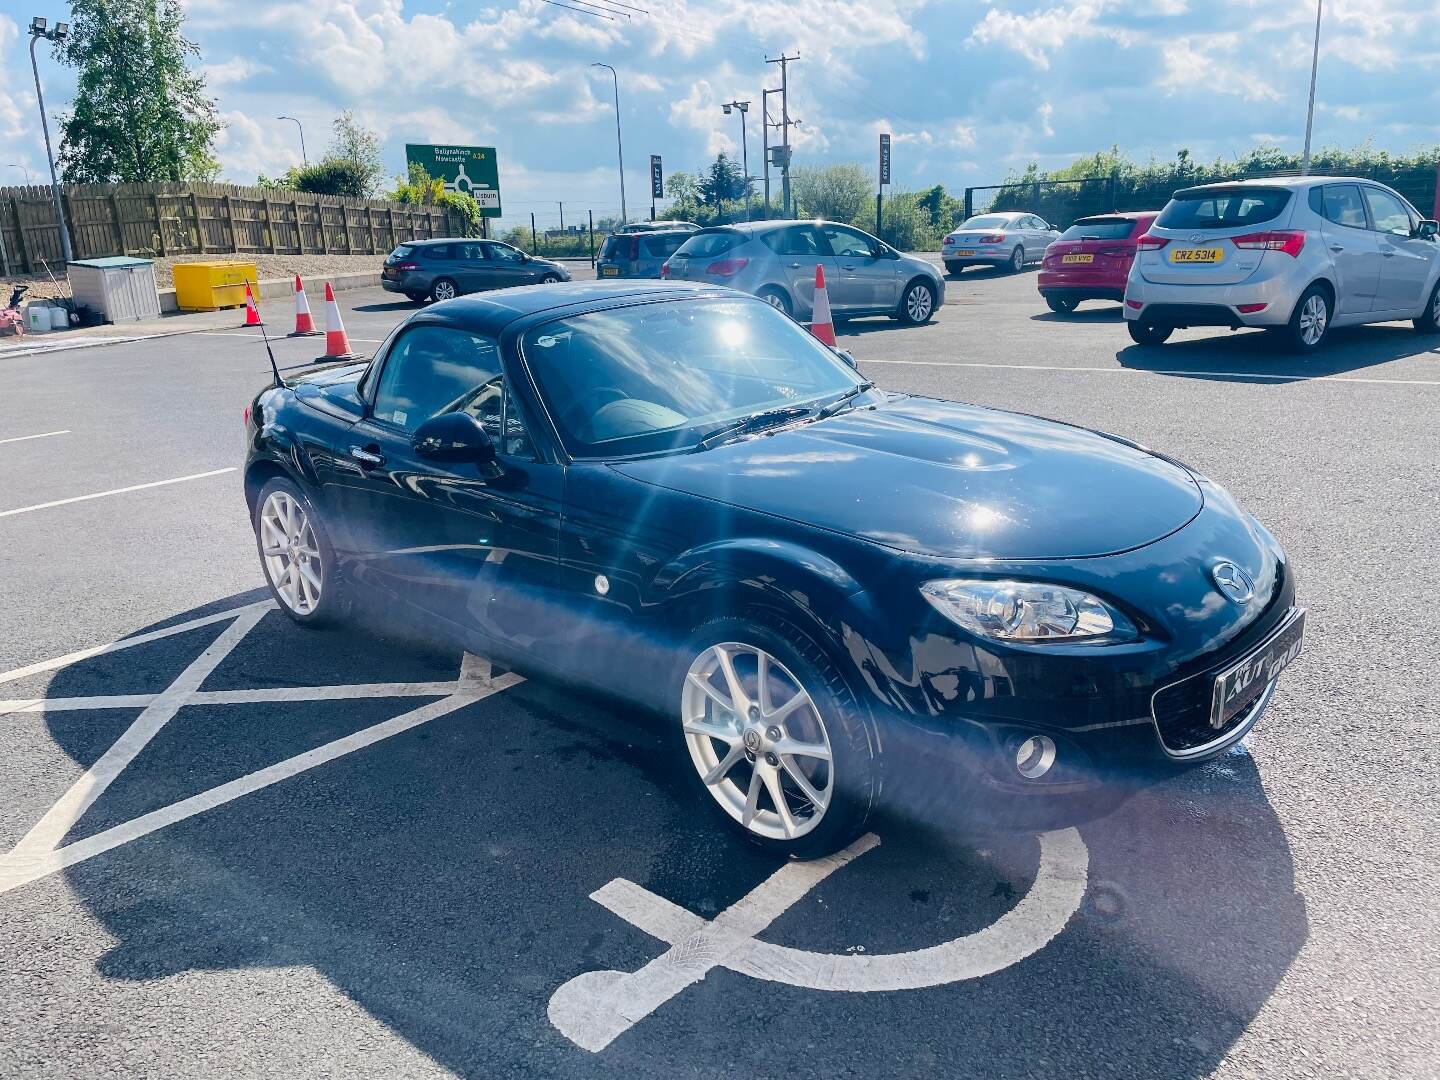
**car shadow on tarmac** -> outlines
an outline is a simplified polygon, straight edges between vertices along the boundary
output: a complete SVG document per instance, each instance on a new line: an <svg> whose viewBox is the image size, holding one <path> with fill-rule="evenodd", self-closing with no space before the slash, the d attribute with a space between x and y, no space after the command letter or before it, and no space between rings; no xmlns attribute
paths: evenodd
<svg viewBox="0 0 1440 1080"><path fill-rule="evenodd" d="M1317 354L1305 358L1288 352L1280 340L1261 330L1219 331L1210 336L1171 341L1157 348L1131 345L1116 352L1116 358L1124 367L1180 377L1221 381L1263 382L1272 378L1281 383L1358 372L1396 361L1425 356L1440 358L1440 336L1420 334L1407 324L1380 324L1334 330Z"/></svg>
<svg viewBox="0 0 1440 1080"><path fill-rule="evenodd" d="M413 311L420 310L425 304L410 301L406 299L402 299L391 302L374 302L365 304L355 305L351 310L359 312L381 313L403 311Z"/></svg>
<svg viewBox="0 0 1440 1080"><path fill-rule="evenodd" d="M1068 313L1061 313L1045 310L1030 316L1030 321L1046 323L1074 323L1078 324L1117 323L1123 322L1123 308L1117 304L1107 304L1103 306L1089 306L1076 309Z"/></svg>
<svg viewBox="0 0 1440 1080"><path fill-rule="evenodd" d="M257 969L257 993L265 994L265 968L309 964L394 1033L460 1076L838 1076L1057 1077L1087 1075L1185 1078L1209 1075L1270 997L1307 937L1305 904L1295 890L1290 848L1245 750L1183 775L1129 777L1098 814L1078 825L1087 858L1084 897L1053 941L995 973L922 989L847 994L755 979L718 966L592 1055L551 1027L546 1004L559 986L590 970L636 971L667 948L588 897L614 878L625 878L707 920L733 904L782 865L719 827L693 791L677 741L654 717L532 680L122 845L65 870L68 886L117 941L97 965L105 978L143 983L191 970ZM839 957L918 950L981 932L1025 903L1043 860L1033 833L966 836L939 813L930 822L890 816L873 824L882 844L832 875L780 915L763 939ZM186 704L71 829L73 842L408 712L435 696ZM352 628L310 632L269 611L201 684L204 693L369 684L427 684L455 679L462 657L454 648ZM46 698L161 692L227 629L223 621L82 661L48 676ZM139 713L133 708L46 714L51 738L81 765L92 765ZM927 778L938 802L952 778L939 771ZM182 622L228 608L222 604L176 616Z"/></svg>

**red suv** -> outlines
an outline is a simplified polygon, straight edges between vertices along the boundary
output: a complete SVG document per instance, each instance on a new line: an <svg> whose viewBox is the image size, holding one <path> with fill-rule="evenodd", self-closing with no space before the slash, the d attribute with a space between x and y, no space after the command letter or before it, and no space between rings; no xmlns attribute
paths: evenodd
<svg viewBox="0 0 1440 1080"><path fill-rule="evenodd" d="M1046 251L1037 281L1039 291L1052 311L1069 314L1082 300L1097 299L1123 300L1128 273L1137 250L1137 241L1159 214L1158 210L1097 215L1078 219Z"/></svg>

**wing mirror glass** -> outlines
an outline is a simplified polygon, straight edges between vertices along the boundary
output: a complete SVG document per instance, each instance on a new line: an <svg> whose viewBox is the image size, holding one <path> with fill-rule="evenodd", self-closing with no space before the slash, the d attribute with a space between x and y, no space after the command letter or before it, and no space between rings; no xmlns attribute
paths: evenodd
<svg viewBox="0 0 1440 1080"><path fill-rule="evenodd" d="M1433 219L1424 219L1419 222L1415 235L1419 238L1424 239L1435 239L1440 232L1440 223Z"/></svg>
<svg viewBox="0 0 1440 1080"><path fill-rule="evenodd" d="M421 424L412 435L412 447L418 455L431 461L449 463L472 463L491 469L497 476L496 450L492 440L479 421L469 413L453 412L439 415Z"/></svg>

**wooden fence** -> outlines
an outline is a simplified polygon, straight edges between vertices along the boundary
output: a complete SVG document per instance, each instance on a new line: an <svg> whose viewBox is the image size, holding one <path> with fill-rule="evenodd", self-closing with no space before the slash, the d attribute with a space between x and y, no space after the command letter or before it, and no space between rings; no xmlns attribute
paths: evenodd
<svg viewBox="0 0 1440 1080"><path fill-rule="evenodd" d="M123 255L149 257L216 254L382 254L404 240L463 234L464 219L445 208L216 184L161 183L157 184L65 185L61 189L75 259ZM48 186L0 187L0 250L6 258L0 268L6 275L42 271L42 261L59 274L64 262L52 193Z"/></svg>

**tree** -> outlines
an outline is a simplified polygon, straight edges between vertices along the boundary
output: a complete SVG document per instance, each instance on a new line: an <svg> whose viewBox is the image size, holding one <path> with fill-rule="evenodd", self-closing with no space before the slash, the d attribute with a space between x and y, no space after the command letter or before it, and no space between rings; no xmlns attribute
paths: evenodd
<svg viewBox="0 0 1440 1080"><path fill-rule="evenodd" d="M74 108L61 119L60 163L64 179L72 183L209 181L219 176L219 166L213 155L213 139L224 126L218 117L214 100L208 96L204 76L190 70L188 63L199 58L198 48L180 33L185 14L179 0L71 0L71 35L55 48L57 59L78 70Z"/></svg>
<svg viewBox="0 0 1440 1080"><path fill-rule="evenodd" d="M797 216L810 216L848 223L859 217L868 203L873 203L873 179L860 165L852 163L815 168L802 167L792 170L791 185Z"/></svg>
<svg viewBox="0 0 1440 1080"><path fill-rule="evenodd" d="M740 164L732 160L722 151L704 174L697 178L697 186L701 200L707 206L718 208L725 202L745 199L749 195L752 184L745 176Z"/></svg>
<svg viewBox="0 0 1440 1080"><path fill-rule="evenodd" d="M345 162L351 165L360 183L356 197L369 197L377 190L384 172L381 156L381 144L377 134L360 123L349 109L337 116L333 124L333 134L327 157Z"/></svg>

